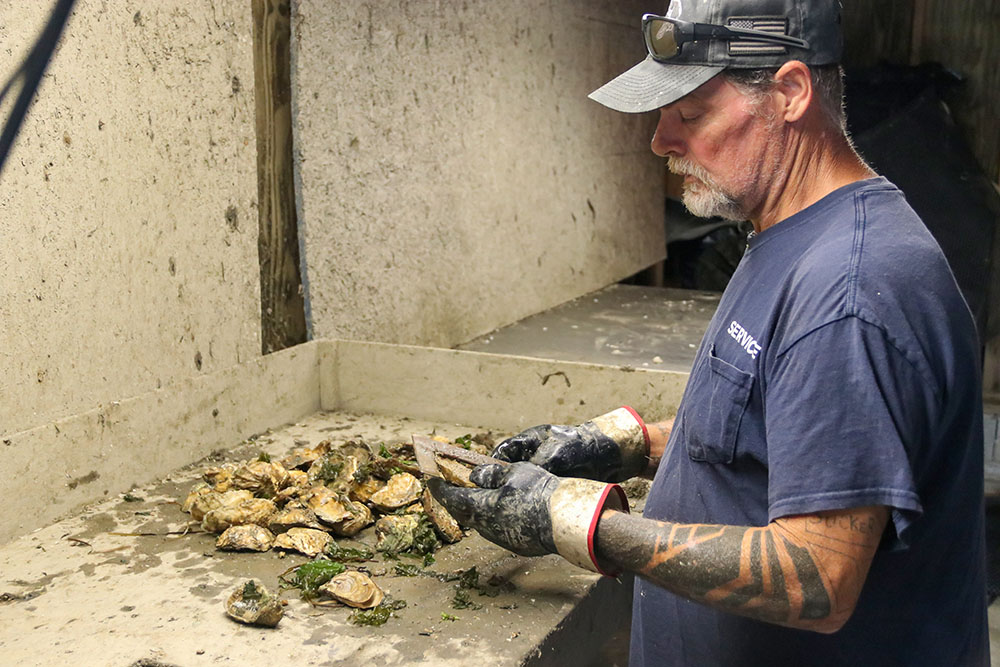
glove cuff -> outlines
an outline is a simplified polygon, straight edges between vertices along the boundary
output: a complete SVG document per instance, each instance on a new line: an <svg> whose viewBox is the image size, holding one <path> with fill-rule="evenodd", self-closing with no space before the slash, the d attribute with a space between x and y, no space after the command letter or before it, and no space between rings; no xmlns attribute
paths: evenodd
<svg viewBox="0 0 1000 667"><path fill-rule="evenodd" d="M560 482L549 498L549 506L553 541L556 551L568 561L582 568L608 576L617 576L621 570L610 570L599 565L596 556L594 539L599 518L606 508L629 513L627 498L621 486L577 478L561 478Z"/></svg>
<svg viewBox="0 0 1000 667"><path fill-rule="evenodd" d="M646 425L636 411L630 407L626 406L596 417L591 420L595 427L617 444L621 452L622 472L620 479L626 479L639 474L647 468L650 448L648 431Z"/></svg>

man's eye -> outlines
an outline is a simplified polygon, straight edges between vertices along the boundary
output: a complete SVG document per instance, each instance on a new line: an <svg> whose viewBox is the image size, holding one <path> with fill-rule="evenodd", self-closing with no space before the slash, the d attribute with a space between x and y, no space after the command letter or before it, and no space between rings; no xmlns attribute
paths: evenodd
<svg viewBox="0 0 1000 667"><path fill-rule="evenodd" d="M680 116L682 123L689 123L694 121L700 118L700 114L692 113L684 114L686 113L681 113Z"/></svg>

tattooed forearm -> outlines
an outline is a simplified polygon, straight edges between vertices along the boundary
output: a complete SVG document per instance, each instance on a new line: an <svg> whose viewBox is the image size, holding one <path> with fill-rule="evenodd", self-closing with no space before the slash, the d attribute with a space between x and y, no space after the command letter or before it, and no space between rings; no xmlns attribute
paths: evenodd
<svg viewBox="0 0 1000 667"><path fill-rule="evenodd" d="M720 609L774 623L821 631L836 631L852 612L888 515L884 507L875 507L780 519L764 527L748 527L660 522L614 512L605 512L597 528L597 554L678 594Z"/></svg>

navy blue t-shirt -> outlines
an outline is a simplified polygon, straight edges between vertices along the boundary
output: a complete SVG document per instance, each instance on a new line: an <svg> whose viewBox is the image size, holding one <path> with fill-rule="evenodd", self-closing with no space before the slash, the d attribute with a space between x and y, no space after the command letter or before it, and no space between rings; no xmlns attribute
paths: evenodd
<svg viewBox="0 0 1000 667"><path fill-rule="evenodd" d="M643 512L646 517L676 522L760 526L784 516L872 505L891 507L891 518L852 617L839 632L829 635L786 628L721 612L677 596L640 578L636 579L630 665L979 665L988 663L983 512L983 441L978 342L973 321L940 248L896 187L883 178L852 183L752 238L699 348L671 436Z"/></svg>

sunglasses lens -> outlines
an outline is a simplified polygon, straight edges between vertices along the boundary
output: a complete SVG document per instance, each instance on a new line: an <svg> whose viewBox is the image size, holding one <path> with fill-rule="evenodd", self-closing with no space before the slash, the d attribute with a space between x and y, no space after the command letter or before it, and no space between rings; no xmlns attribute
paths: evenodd
<svg viewBox="0 0 1000 667"><path fill-rule="evenodd" d="M648 42L651 54L656 58L670 58L676 55L678 51L678 46L675 37L675 26L671 22L661 19L652 19L646 26L648 37Z"/></svg>

